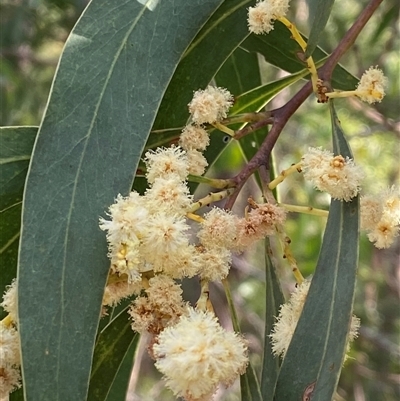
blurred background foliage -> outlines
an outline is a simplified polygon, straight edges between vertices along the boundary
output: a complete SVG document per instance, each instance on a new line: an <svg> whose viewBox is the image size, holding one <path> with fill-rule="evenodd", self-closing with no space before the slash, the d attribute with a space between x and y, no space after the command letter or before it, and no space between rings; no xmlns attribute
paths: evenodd
<svg viewBox="0 0 400 401"><path fill-rule="evenodd" d="M63 44L76 21L86 5L87 0L1 0L0 5L0 125L39 125ZM366 174L363 193L375 193L394 184L399 185L400 100L399 95L400 66L399 1L385 0L362 32L356 43L341 60L342 65L358 77L371 66L378 65L389 79L387 94L382 103L371 106L354 99L340 99L336 101L337 111L354 153L355 160L364 167ZM394 401L400 399L400 303L400 241L387 250L378 250L371 245L365 235L361 234L359 273L354 311L361 319L360 337L354 344L350 359L343 370L338 392L338 401ZM260 365L263 345L264 287L263 249L262 244L236 258L230 279L243 330L250 341L255 366ZM309 146L330 148L331 127L328 108L310 97L287 124L274 150L274 168L279 171L298 161ZM319 252L325 221L317 217L290 213L285 229L292 241L292 251L304 276L312 274ZM173 398L160 381L160 376L146 357L146 340L142 339L132 376L130 400L168 400ZM368 1L337 1L320 43L324 50L330 53ZM324 208L329 206L329 198L306 185L300 176L292 176L279 187L279 198L282 202ZM214 168L220 176L232 175L232 168L240 169L244 162L242 151L237 144L230 144ZM292 1L289 16L304 34L308 33L308 4L317 0ZM294 281L288 265L281 257L278 245L274 244L274 258L286 296L293 289ZM213 302L222 324L230 325L222 289L217 284L212 291ZM284 76L284 72L266 63L260 58L262 81L266 83ZM279 94L269 105L269 109L281 106L301 87L300 81ZM222 391L217 394L216 400L238 400L237 385L227 392ZM243 191L244 201L250 194L257 195L257 185L251 181ZM190 282L184 286L189 289L188 298L195 300Z"/></svg>

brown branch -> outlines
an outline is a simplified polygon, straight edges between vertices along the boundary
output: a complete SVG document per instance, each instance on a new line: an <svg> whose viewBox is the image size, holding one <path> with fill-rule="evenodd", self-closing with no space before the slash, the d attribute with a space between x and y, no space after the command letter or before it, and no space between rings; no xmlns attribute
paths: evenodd
<svg viewBox="0 0 400 401"><path fill-rule="evenodd" d="M264 165L268 167L270 154L277 140L288 120L312 92L312 87L311 82L307 82L300 90L290 101L280 108L270 112L274 120L270 131L255 155L237 176L233 179L236 184L236 189L227 201L225 207L227 209L231 209L242 187L247 180L259 167ZM318 71L320 77L325 80L330 79L332 72L342 56L351 47L366 24L383 0L371 0L352 26L342 39L339 44L329 57L326 62ZM270 123L270 119L265 124ZM256 123L261 125L261 122Z"/></svg>

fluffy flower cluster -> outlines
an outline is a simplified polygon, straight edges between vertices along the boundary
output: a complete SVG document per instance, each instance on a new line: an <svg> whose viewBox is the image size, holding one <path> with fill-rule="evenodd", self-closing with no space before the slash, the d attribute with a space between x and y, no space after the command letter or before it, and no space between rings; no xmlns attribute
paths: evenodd
<svg viewBox="0 0 400 401"><path fill-rule="evenodd" d="M381 102L385 94L385 89L387 85L387 79L384 75L382 71L376 67L370 67L362 76L355 92L358 97L363 101L367 102L371 104L377 102Z"/></svg>
<svg viewBox="0 0 400 401"><path fill-rule="evenodd" d="M353 160L340 155L334 156L331 152L317 148L309 148L307 153L302 158L302 169L304 172L304 178L312 182L316 189L329 193L335 199L349 201L359 193L360 189L360 185L364 175L360 167L355 165Z"/></svg>
<svg viewBox="0 0 400 401"><path fill-rule="evenodd" d="M0 398L2 399L21 386L20 363L20 357L19 334L17 330L17 292L16 281L14 280L11 285L7 287L5 294L3 296L3 300L0 306L9 314L0 324Z"/></svg>
<svg viewBox="0 0 400 401"><path fill-rule="evenodd" d="M128 275L130 283L141 281L141 273L151 270L158 272L167 271L172 277L181 277L190 273L186 266L181 270L180 259L187 259L186 253L195 252L194 247L189 245L187 232L189 227L186 222L185 215L192 202L190 194L185 181L188 170L185 152L179 146L166 149L159 149L155 152L146 153L147 179L151 185L143 197L132 191L128 197L118 196L115 204L111 205L109 209L110 220L100 219L100 228L106 231L109 244L109 254L113 273Z"/></svg>
<svg viewBox="0 0 400 401"><path fill-rule="evenodd" d="M114 204L109 207L108 219L100 218L100 228L107 232L111 272L103 299L103 305L115 305L123 298L134 294L138 295L129 308L129 313L132 320L132 329L140 333L148 332L153 335L154 346L151 351L156 360L156 366L165 376L169 387L177 394L191 401L209 400L220 382L228 386L244 371L247 364L247 345L243 339L222 329L211 310L208 297L208 282L224 279L228 275L233 251L241 251L251 243L274 232L274 226L282 222L286 214L278 207L270 204L259 205L249 199L251 210L243 219L221 209L214 208L203 216L195 219L201 223L197 234L198 244L191 242L188 220L192 215L194 204L186 183L187 174L190 170L187 154L180 146L148 152L145 158L149 187L143 196L133 191L126 197L119 195ZM202 290L197 306L199 311L188 308L182 297L182 289L174 280L196 275L201 278ZM197 139L192 142L185 137L180 141L188 148L203 149L209 141L204 132L199 131Z"/></svg>
<svg viewBox="0 0 400 401"><path fill-rule="evenodd" d="M189 308L187 314L182 316L177 324L162 331L157 338L153 348L153 354L156 360L156 367L164 374L167 385L177 396L181 396L187 401L209 400L217 388L218 384L231 385L238 376L244 372L248 363L247 350L247 342L236 334L223 329L213 314L209 312L202 312Z"/></svg>
<svg viewBox="0 0 400 401"><path fill-rule="evenodd" d="M189 109L193 122L197 125L208 123L212 124L221 120L227 117L227 113L233 102L233 97L229 91L223 88L217 87L209 86L204 90L199 90L195 92L192 100L189 104Z"/></svg>
<svg viewBox="0 0 400 401"><path fill-rule="evenodd" d="M298 286L292 294L288 302L282 305L271 335L270 335L273 353L279 355L283 358L285 355L289 346L301 314L309 289L311 282L310 280L305 280L302 284ZM352 316L347 343L347 353L350 349L349 345L358 335L358 331L360 324L359 318Z"/></svg>
<svg viewBox="0 0 400 401"><path fill-rule="evenodd" d="M179 144L186 152L187 157L188 161L188 170L190 174L197 175L202 175L208 165L207 161L203 155L202 152L206 149L210 142L208 133L203 127L190 124L185 127L182 132L180 136Z"/></svg>
<svg viewBox="0 0 400 401"><path fill-rule="evenodd" d="M289 8L289 0L262 0L257 3L255 7L250 7L248 11L248 21L249 31L256 34L269 33L273 28L274 21L285 16Z"/></svg>
<svg viewBox="0 0 400 401"><path fill-rule="evenodd" d="M378 195L373 195L361 196L360 205L361 228L367 231L369 240L378 248L388 248L393 243L395 238L399 235L400 213L400 194L398 188L396 189L393 185L393 187L384 191Z"/></svg>

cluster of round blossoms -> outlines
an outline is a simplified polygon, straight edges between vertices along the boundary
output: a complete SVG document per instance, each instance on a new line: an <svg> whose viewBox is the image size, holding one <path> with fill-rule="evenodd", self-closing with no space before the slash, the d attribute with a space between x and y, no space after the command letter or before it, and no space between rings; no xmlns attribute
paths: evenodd
<svg viewBox="0 0 400 401"><path fill-rule="evenodd" d="M183 300L181 286L174 280L197 275L202 283L221 280L228 275L232 259L231 252L240 252L257 240L273 233L276 225L282 224L286 215L278 206L270 204L258 204L250 199L246 217L239 217L225 210L213 208L202 216L194 215L200 202L194 202L187 185L189 169L188 151L175 146L147 152L145 156L146 174L149 186L143 196L134 191L125 197L118 195L115 203L109 207L108 219L100 218L100 228L107 232L111 270L103 301L104 306L117 304L122 298L137 295L129 309L133 330L141 333L148 332L153 336L152 345L149 349L159 369L164 375L168 386L179 396L191 401L210 399L219 383L230 385L247 367L247 343L243 338L222 328L206 304L199 301L196 311ZM185 137L180 140L188 148L192 146L203 148L205 141L199 140L193 146ZM197 230L190 225L190 218L198 224Z"/></svg>

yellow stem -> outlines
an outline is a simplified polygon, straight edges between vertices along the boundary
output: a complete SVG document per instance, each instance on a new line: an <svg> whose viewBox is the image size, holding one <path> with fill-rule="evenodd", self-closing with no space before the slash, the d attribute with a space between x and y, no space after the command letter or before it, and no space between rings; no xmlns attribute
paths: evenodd
<svg viewBox="0 0 400 401"><path fill-rule="evenodd" d="M233 130L218 122L214 122L216 123L210 124L212 125L216 128L232 137L234 137L235 133L234 130Z"/></svg>
<svg viewBox="0 0 400 401"><path fill-rule="evenodd" d="M210 194L194 203L188 213L193 213L204 206L209 205L210 203L218 201L223 199L227 197L233 193L234 189L233 188L229 188L229 189L214 193L210 193Z"/></svg>
<svg viewBox="0 0 400 401"><path fill-rule="evenodd" d="M290 247L291 240L290 239L285 233L282 226L280 224L277 228L278 237L281 243L283 251L283 256L289 263L291 267L292 271L297 283L300 284L304 281L304 278L299 269L298 270L297 262L292 253Z"/></svg>
<svg viewBox="0 0 400 401"><path fill-rule="evenodd" d="M290 22L287 18L281 17L277 19L284 24L290 31L292 35L294 40L298 43L304 52L306 51L307 44L304 40L294 24ZM314 93L318 93L318 74L312 57L311 56L306 59L307 67L311 75L311 79Z"/></svg>
<svg viewBox="0 0 400 401"><path fill-rule="evenodd" d="M1 324L5 326L5 327L9 327L12 326L13 322L12 318L11 317L9 313L5 318L1 320Z"/></svg>
<svg viewBox="0 0 400 401"><path fill-rule="evenodd" d="M200 223L204 222L205 221L202 217L197 215L193 213L188 212L186 215L187 218L197 222Z"/></svg>
<svg viewBox="0 0 400 401"><path fill-rule="evenodd" d="M196 303L196 309L202 311L208 311L214 313L214 309L210 300L209 295L209 281L202 279L200 283L201 285L201 292L198 300Z"/></svg>
<svg viewBox="0 0 400 401"><path fill-rule="evenodd" d="M328 217L329 211L315 208L307 206L302 206L286 204L279 203L278 205L290 212L294 212L308 214L323 217Z"/></svg>
<svg viewBox="0 0 400 401"><path fill-rule="evenodd" d="M235 185L234 181L230 179L219 179L211 178L203 176L200 176L189 174L188 179L188 181L202 183L206 184L214 188L220 189L231 188L229 187L234 187Z"/></svg>
<svg viewBox="0 0 400 401"><path fill-rule="evenodd" d="M329 92L325 93L326 96L331 99L334 98L341 98L355 96L359 93L355 90L351 91L339 91Z"/></svg>
<svg viewBox="0 0 400 401"><path fill-rule="evenodd" d="M301 172L301 166L302 162L300 162L293 165L287 169L282 171L279 176L278 176L272 181L268 184L268 188L271 190L275 189L277 185L284 181L285 178L289 175L297 171L297 172Z"/></svg>

